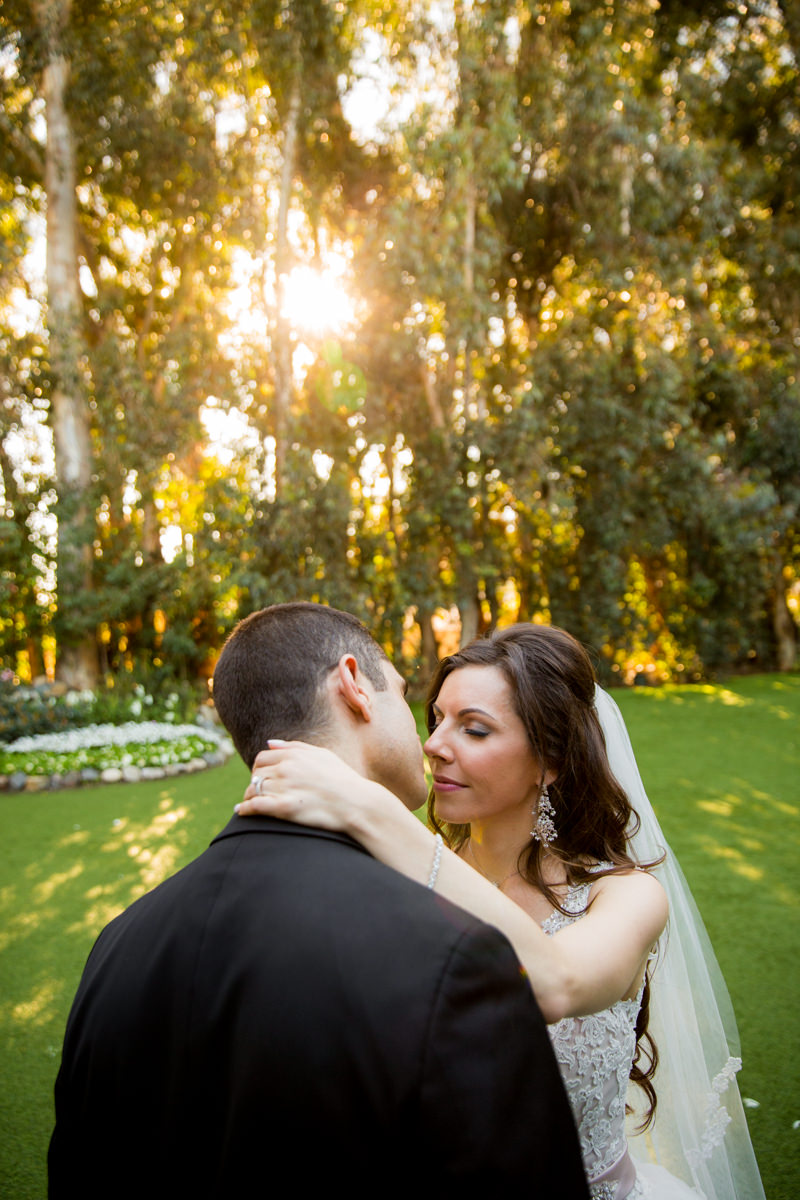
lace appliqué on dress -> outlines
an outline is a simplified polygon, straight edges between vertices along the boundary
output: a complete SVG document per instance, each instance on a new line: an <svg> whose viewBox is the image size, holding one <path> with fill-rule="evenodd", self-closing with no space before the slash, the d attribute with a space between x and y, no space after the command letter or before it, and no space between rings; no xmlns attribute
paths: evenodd
<svg viewBox="0 0 800 1200"><path fill-rule="evenodd" d="M617 1189L617 1185L613 1183L604 1182L590 1186L590 1196L591 1200L615 1200Z"/></svg>
<svg viewBox="0 0 800 1200"><path fill-rule="evenodd" d="M715 1147L721 1145L725 1136L725 1131L731 1120L727 1110L720 1102L721 1096L742 1066L741 1058L729 1057L724 1067L713 1079L711 1092L707 1095L706 1102L705 1120L700 1140L700 1150L693 1149L686 1152L686 1158L692 1168L697 1169L703 1160L710 1158Z"/></svg>
<svg viewBox="0 0 800 1200"><path fill-rule="evenodd" d="M590 1200L617 1200L618 1183L605 1181L597 1184L590 1185L589 1190ZM647 1193L638 1179L632 1190L628 1190L624 1200L645 1200Z"/></svg>
<svg viewBox="0 0 800 1200"><path fill-rule="evenodd" d="M564 1018L548 1028L578 1130L584 1164L589 1180L592 1200L622 1200L616 1180L601 1178L626 1154L625 1108L628 1080L636 1043L635 1024L641 1001L641 990L636 997L619 1001L601 1012L581 1017ZM542 925L544 931L550 936L582 917L586 907L591 881L569 889L563 904L565 913L555 910ZM625 1200L645 1196L638 1182L626 1193Z"/></svg>

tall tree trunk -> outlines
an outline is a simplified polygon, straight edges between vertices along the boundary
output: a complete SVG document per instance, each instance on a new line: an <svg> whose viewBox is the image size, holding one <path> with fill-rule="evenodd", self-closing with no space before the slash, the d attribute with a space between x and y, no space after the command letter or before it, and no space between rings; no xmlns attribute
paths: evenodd
<svg viewBox="0 0 800 1200"><path fill-rule="evenodd" d="M464 591L458 600L458 608L461 620L460 646L464 647L472 641L479 635L481 622L481 614L479 600L476 591L465 593Z"/></svg>
<svg viewBox="0 0 800 1200"><path fill-rule="evenodd" d="M36 15L48 49L43 78L47 131L45 182L47 198L47 279L49 347L52 378L52 406L58 498L58 557L57 674L69 686L92 689L99 679L96 641L93 631L87 630L83 615L92 585L92 542L88 496L91 479L91 455L89 417L82 366L81 302L78 275L76 175L73 137L66 101L70 67L62 48L62 32L69 18L70 0L44 0L36 6Z"/></svg>
<svg viewBox="0 0 800 1200"><path fill-rule="evenodd" d="M795 0L779 0L779 6L782 12L788 39L796 60L800 64L800 8Z"/></svg>
<svg viewBox="0 0 800 1200"><path fill-rule="evenodd" d="M468 157L468 170L464 190L464 247L463 268L464 302L466 308L464 346L464 391L469 416L485 420L488 414L484 395L480 386L476 387L474 379L472 358L475 317L475 264L478 194L474 176L475 168L471 151Z"/></svg>
<svg viewBox="0 0 800 1200"><path fill-rule="evenodd" d="M300 65L298 56L285 125L276 239L275 264L276 283L275 292L275 393L274 397L275 415L275 486L276 498L281 497L286 471L286 450L291 399L292 375L291 327L283 312L286 281L290 269L291 253L288 232L288 222L296 158L300 108Z"/></svg>
<svg viewBox="0 0 800 1200"><path fill-rule="evenodd" d="M435 614L435 606L428 604L417 604L416 618L421 634L421 657L422 677L426 687L435 672L439 659L439 649L433 627L433 618Z"/></svg>
<svg viewBox="0 0 800 1200"><path fill-rule="evenodd" d="M626 239L630 237L631 231L631 210L634 193L634 169L629 149L623 144L614 147L613 156L620 170L619 181L619 228L621 237Z"/></svg>
<svg viewBox="0 0 800 1200"><path fill-rule="evenodd" d="M142 549L147 563L156 564L163 562L163 557L160 538L160 526L155 501L148 484L147 494L142 496L140 505L143 515L141 538Z"/></svg>
<svg viewBox="0 0 800 1200"><path fill-rule="evenodd" d="M797 658L797 627L787 603L782 566L779 566L775 573L775 590L773 602L773 629L776 640L778 671L787 672L794 670Z"/></svg>

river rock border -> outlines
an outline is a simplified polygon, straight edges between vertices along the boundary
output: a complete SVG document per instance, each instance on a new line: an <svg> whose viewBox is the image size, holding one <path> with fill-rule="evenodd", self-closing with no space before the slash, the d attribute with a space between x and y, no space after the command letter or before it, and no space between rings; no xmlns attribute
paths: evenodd
<svg viewBox="0 0 800 1200"><path fill-rule="evenodd" d="M21 793L39 793L101 784L134 783L157 780L195 773L224 764L233 753L233 746L220 745L216 748L185 762L171 763L164 766L138 766L130 765L102 769L84 768L50 776L40 775L29 775L23 772L16 772L10 775L0 775L0 792Z"/></svg>

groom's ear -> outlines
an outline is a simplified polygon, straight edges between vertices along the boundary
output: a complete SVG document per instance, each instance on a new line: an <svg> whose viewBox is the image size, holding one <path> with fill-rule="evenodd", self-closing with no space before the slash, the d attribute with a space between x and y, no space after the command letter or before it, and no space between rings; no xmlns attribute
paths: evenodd
<svg viewBox="0 0 800 1200"><path fill-rule="evenodd" d="M355 654L344 654L337 663L334 685L334 692L352 715L366 722L372 721L372 702L371 693L364 687L365 679L359 668Z"/></svg>

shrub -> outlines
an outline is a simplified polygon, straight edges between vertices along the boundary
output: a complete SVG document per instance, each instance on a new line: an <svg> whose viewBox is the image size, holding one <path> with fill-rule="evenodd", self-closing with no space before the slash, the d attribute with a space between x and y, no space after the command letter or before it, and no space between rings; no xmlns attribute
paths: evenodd
<svg viewBox="0 0 800 1200"><path fill-rule="evenodd" d="M201 698L193 687L170 680L159 680L155 689L149 689L141 682L126 679L115 681L114 687L103 687L96 692L84 691L60 692L50 684L24 685L17 682L12 672L4 671L0 676L0 742L7 743L18 738L58 732L99 724L119 725L130 722L157 721L173 724L190 724L197 714Z"/></svg>

